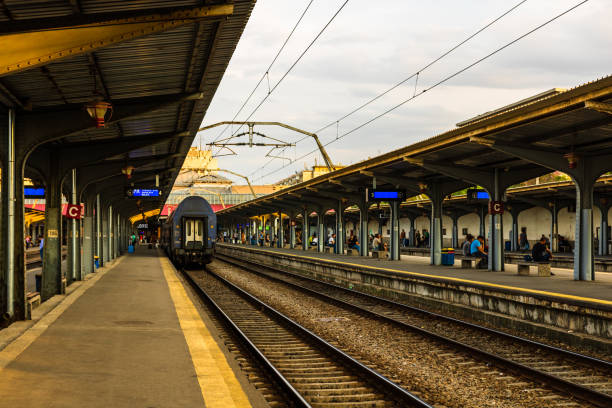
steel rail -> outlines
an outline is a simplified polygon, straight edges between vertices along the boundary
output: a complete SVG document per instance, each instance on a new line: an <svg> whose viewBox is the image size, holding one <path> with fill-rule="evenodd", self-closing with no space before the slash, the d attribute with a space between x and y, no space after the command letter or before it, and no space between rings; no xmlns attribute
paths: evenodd
<svg viewBox="0 0 612 408"><path fill-rule="evenodd" d="M612 370L612 363L607 361L573 352L478 325L435 313L422 309L346 288L330 283L281 270L265 265L255 264L245 260L237 260L226 255L217 254L216 258L228 263L241 267L271 280L279 282L324 300L341 306L346 309L359 312L420 334L460 349L479 359L489 362L512 372L517 375L546 384L552 388L565 394L569 394L602 408L612 407L612 396L597 391L505 358L419 327L395 319L359 306L333 297L309 288L271 276L256 270L259 268L324 285L331 288L379 302L389 306L423 314L436 318L475 329L521 343L525 345L540 347L547 351L557 353L573 360L579 360L582 365L596 365L599 369Z"/></svg>
<svg viewBox="0 0 612 408"><path fill-rule="evenodd" d="M336 361L340 361L386 394L391 396L404 406L424 408L433 408L433 407L388 379L329 343L317 335L239 287L220 276L209 270L207 272L250 303L262 310L272 319L294 332L307 341L316 344L326 355L333 356ZM311 407L308 403L265 356L206 293L189 274L182 270L183 276L185 276L198 295L214 306L213 308L223 319L257 357L277 378L283 386L298 403L298 406Z"/></svg>

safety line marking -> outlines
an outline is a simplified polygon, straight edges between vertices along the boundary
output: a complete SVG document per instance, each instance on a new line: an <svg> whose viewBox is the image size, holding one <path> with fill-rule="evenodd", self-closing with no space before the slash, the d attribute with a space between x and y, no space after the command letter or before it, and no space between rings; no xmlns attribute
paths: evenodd
<svg viewBox="0 0 612 408"><path fill-rule="evenodd" d="M28 329L3 349L0 353L0 372L13 361L37 339L45 332L47 328L57 320L69 306L70 306L107 273L113 269L123 261L126 257L124 256L119 258L107 268L103 268L94 274L88 274L93 276L87 280L81 281L79 286L72 292L64 297L61 302L40 319L38 322Z"/></svg>
<svg viewBox="0 0 612 408"><path fill-rule="evenodd" d="M161 266L170 291L179 321L182 330L190 352L206 408L252 407L248 399L217 343L210 333L178 277L177 272L168 259L162 256L160 260Z"/></svg>
<svg viewBox="0 0 612 408"><path fill-rule="evenodd" d="M262 249L257 249L260 251L282 254L298 258L313 260L324 261L332 263L382 271L391 272L418 277L423 277L448 280L458 282L472 284L477 284L481 286L513 290L530 293L569 299L574 300L595 303L612 306L612 301L600 299L584 297L573 295L527 288L510 286L499 284L471 280L447 276L435 275L400 270L367 265L357 264L325 258L321 258L311 257L272 250Z"/></svg>

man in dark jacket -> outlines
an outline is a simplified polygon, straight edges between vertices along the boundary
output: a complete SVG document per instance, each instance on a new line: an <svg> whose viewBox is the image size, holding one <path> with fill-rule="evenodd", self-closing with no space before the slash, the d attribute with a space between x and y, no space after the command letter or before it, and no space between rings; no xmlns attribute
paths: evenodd
<svg viewBox="0 0 612 408"><path fill-rule="evenodd" d="M546 245L547 239L543 234L539 241L533 246L532 251L532 257L534 262L547 262L552 258L552 254L550 250Z"/></svg>

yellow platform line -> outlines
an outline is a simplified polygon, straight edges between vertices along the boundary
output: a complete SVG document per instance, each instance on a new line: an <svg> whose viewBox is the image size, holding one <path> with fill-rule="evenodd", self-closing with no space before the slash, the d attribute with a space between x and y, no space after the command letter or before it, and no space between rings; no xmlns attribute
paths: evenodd
<svg viewBox="0 0 612 408"><path fill-rule="evenodd" d="M178 277L175 269L166 257L160 257L160 263L171 294L182 330L188 346L206 407L213 408L252 407L247 397L229 365L223 353L202 320L199 314Z"/></svg>
<svg viewBox="0 0 612 408"><path fill-rule="evenodd" d="M448 276L427 274L374 266L352 263L325 258L312 257L288 253L279 251L263 249L257 249L264 252L271 252L309 260L323 261L343 265L374 270L397 273L415 277L421 277L448 280L461 283L472 284L496 288L519 291L529 293L568 299L612 306L612 301L594 298L584 297L556 292L552 292L534 289L519 287L465 279Z"/></svg>

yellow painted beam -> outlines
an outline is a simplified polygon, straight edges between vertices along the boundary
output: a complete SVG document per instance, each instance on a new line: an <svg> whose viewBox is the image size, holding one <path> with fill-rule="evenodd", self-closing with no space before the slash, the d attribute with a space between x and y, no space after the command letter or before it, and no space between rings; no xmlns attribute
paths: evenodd
<svg viewBox="0 0 612 408"><path fill-rule="evenodd" d="M208 18L225 16L233 14L234 5L225 4L178 11L165 14L154 14L129 18L113 20L85 25L40 31L15 34L0 35L0 77L50 63L61 59L86 53L125 41L169 30Z"/></svg>

